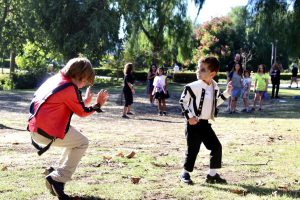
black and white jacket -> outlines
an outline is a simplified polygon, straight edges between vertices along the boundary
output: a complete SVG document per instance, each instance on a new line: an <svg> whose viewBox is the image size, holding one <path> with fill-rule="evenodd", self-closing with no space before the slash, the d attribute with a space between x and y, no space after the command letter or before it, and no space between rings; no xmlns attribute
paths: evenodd
<svg viewBox="0 0 300 200"><path fill-rule="evenodd" d="M203 103L205 100L204 95L205 97L205 89L207 85L204 81L200 80L198 80L193 82L186 85L182 94L179 102L181 106L183 115L186 119L187 120L193 117L197 117L199 119L201 115ZM212 105L211 119L214 120L214 118L217 114L218 108L217 110L217 106L221 105L230 95L225 91L224 93L220 94L219 88L216 82L213 80L212 82L214 91L213 106Z"/></svg>

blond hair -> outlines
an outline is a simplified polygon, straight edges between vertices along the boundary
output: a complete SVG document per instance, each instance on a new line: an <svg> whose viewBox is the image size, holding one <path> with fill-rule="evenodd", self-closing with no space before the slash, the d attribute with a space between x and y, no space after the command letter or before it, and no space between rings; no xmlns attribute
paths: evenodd
<svg viewBox="0 0 300 200"><path fill-rule="evenodd" d="M124 75L128 75L128 74L132 73L133 69L133 64L131 63L127 63L126 65L125 63L124 70L123 71Z"/></svg>
<svg viewBox="0 0 300 200"><path fill-rule="evenodd" d="M70 59L66 65L61 71L63 74L69 78L72 78L76 80L81 81L85 79L90 85L93 85L94 83L95 76L95 72L90 61L86 58L72 58L74 59Z"/></svg>

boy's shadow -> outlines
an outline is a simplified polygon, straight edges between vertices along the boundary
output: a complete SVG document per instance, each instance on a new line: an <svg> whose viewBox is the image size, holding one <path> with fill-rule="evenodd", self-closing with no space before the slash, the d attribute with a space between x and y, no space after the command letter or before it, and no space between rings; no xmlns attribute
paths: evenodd
<svg viewBox="0 0 300 200"><path fill-rule="evenodd" d="M103 198L92 196L80 196L80 200L106 200Z"/></svg>
<svg viewBox="0 0 300 200"><path fill-rule="evenodd" d="M274 188L266 188L252 185L238 184L237 187L242 187L245 192L246 193L243 195L252 194L259 196L270 196L275 195L280 197L281 196L285 196L293 198L300 198L300 190L283 190ZM217 189L218 190L222 190L227 192L233 189L234 188L228 187L224 187L224 185L221 186L223 187L219 187L219 185L217 185L207 184L209 185L205 185L205 186ZM230 184L226 184L229 186L230 186Z"/></svg>
<svg viewBox="0 0 300 200"><path fill-rule="evenodd" d="M1 124L0 125L0 129L9 129L19 131L27 131L25 129L21 129L9 127L5 125Z"/></svg>

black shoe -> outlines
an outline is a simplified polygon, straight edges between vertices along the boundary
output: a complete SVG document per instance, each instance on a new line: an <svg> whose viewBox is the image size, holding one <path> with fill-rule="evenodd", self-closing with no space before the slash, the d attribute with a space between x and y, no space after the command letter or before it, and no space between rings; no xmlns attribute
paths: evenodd
<svg viewBox="0 0 300 200"><path fill-rule="evenodd" d="M167 112L164 111L163 114L165 116L167 116Z"/></svg>
<svg viewBox="0 0 300 200"><path fill-rule="evenodd" d="M227 181L225 179L221 178L219 174L218 173L214 176L212 176L208 174L206 180L207 183L211 183L212 184L216 183L223 184L227 184Z"/></svg>
<svg viewBox="0 0 300 200"><path fill-rule="evenodd" d="M46 186L49 190L52 195L56 196L61 200L69 200L70 198L69 196L64 193L64 188L65 184L61 182L58 182L52 179L53 178L50 175L46 176Z"/></svg>
<svg viewBox="0 0 300 200"><path fill-rule="evenodd" d="M161 110L158 114L159 116L163 116L163 112Z"/></svg>
<svg viewBox="0 0 300 200"><path fill-rule="evenodd" d="M122 115L122 118L125 119L131 119L126 115Z"/></svg>
<svg viewBox="0 0 300 200"><path fill-rule="evenodd" d="M127 112L127 115L133 115L135 114L131 112Z"/></svg>
<svg viewBox="0 0 300 200"><path fill-rule="evenodd" d="M182 180L180 181L189 185L192 185L193 183L193 182L190 178L190 177L189 173L185 172L184 172L180 174L179 179Z"/></svg>

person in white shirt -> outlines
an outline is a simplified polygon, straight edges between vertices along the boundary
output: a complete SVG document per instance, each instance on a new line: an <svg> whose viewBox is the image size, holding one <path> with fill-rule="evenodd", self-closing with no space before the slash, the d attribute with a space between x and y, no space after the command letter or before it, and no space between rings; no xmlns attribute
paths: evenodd
<svg viewBox="0 0 300 200"><path fill-rule="evenodd" d="M154 79L153 84L154 87L153 92L154 98L157 99L158 103L158 111L160 116L164 115L166 116L167 114L166 101L165 99L169 98L169 96L167 86L167 78L164 74L164 71L162 67L159 67L157 70L157 75Z"/></svg>
<svg viewBox="0 0 300 200"><path fill-rule="evenodd" d="M176 62L173 69L174 73L176 73L180 72L180 69L177 63Z"/></svg>
<svg viewBox="0 0 300 200"><path fill-rule="evenodd" d="M199 61L196 73L198 80L186 85L179 102L184 116L186 120L186 125L185 132L187 143L187 148L183 169L179 177L181 181L187 184L193 184L189 173L192 172L195 164L196 158L200 149L201 142L205 145L207 149L211 151L210 156L210 169L205 182L212 183L227 183L225 179L221 178L215 169L221 168L222 154L222 146L208 121L210 119L214 120L218 110L217 107L225 101L231 94L232 87L231 82L228 83L226 91L221 94L218 85L213 79L219 70L220 66L219 61L214 57L208 57Z"/></svg>

